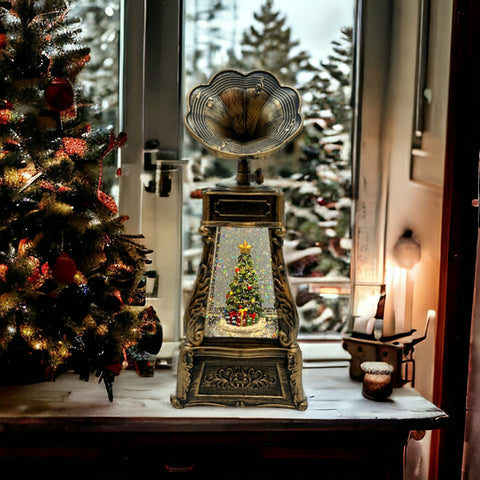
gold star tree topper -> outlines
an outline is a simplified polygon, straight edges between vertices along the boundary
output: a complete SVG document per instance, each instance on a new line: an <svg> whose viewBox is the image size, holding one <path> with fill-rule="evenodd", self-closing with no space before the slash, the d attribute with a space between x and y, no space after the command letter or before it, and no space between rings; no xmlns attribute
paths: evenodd
<svg viewBox="0 0 480 480"><path fill-rule="evenodd" d="M247 243L247 241L244 241L244 243L239 245L238 245L241 254L245 253L249 253L252 247L252 246Z"/></svg>

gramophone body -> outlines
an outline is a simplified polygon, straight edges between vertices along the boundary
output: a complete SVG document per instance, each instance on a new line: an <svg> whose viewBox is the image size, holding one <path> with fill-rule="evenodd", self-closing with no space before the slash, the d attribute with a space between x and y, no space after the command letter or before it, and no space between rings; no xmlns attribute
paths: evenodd
<svg viewBox="0 0 480 480"><path fill-rule="evenodd" d="M302 355L297 343L298 319L295 304L289 286L283 257L284 217L284 198L281 192L273 188L251 185L250 160L271 154L293 138L301 128L300 101L296 90L279 85L275 77L267 72L252 72L246 75L228 70L215 75L208 85L197 87L190 92L186 124L191 134L203 143L210 152L220 157L238 159L237 183L206 189L203 193L203 214L200 230L204 245L200 267L184 319L185 339L180 351L177 369L177 389L170 402L177 408L193 405L253 406L279 406L303 410L308 407L302 384ZM256 180L262 176L257 171Z"/></svg>

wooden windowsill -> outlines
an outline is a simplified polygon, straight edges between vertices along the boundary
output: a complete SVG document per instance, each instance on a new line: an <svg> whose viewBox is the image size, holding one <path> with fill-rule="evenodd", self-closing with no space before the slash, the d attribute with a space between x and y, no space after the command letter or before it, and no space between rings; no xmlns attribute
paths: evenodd
<svg viewBox="0 0 480 480"><path fill-rule="evenodd" d="M303 374L304 389L308 400L307 411L279 408L187 407L179 410L170 405L170 395L175 393L176 377L171 370L156 370L153 377L141 377L132 370L123 371L114 382L114 401L109 403L104 387L93 378L88 382L81 381L72 373L63 373L56 381L20 386L0 386L0 432L46 430L108 431L112 429L130 431L212 431L234 428L240 430L296 429L317 430L366 429L386 428L392 430L428 430L442 427L447 417L445 413L420 395L417 391L407 386L395 390L386 402L376 402L363 398L361 391L362 384L349 378L348 367L331 368L305 368Z"/></svg>

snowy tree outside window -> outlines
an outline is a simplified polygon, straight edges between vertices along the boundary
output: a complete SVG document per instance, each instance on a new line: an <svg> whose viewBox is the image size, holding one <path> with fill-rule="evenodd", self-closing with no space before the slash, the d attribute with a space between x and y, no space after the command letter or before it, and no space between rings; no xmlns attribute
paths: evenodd
<svg viewBox="0 0 480 480"><path fill-rule="evenodd" d="M69 15L72 19L81 18L81 28L80 37L83 43L89 45L91 52L88 67L82 71L78 78L78 82L81 86L84 93L94 103L97 114L96 120L98 125L108 129L112 128L118 131L120 122L119 100L120 46L120 13L122 0L82 0L71 3ZM116 173L117 165L117 156L113 155L104 166L104 187L112 196L117 197L118 193L117 177Z"/></svg>
<svg viewBox="0 0 480 480"><path fill-rule="evenodd" d="M211 76L223 69L232 68L245 72L257 69L270 70L283 84L295 87L302 96L303 133L275 159L260 161L254 165L264 169L267 184L284 189L286 202L286 224L288 231L284 250L291 286L295 296L300 318L300 333L340 332L345 328L349 312L352 199L351 123L352 119L351 101L353 34L355 0L303 0L299 2L284 0L185 0L184 87L185 95L193 86L208 82ZM200 189L234 175L237 163L212 158L191 137L185 135L183 156L189 159L189 170L185 186L185 261L184 276L186 280L195 276L201 249L201 240L197 233L201 212Z"/></svg>

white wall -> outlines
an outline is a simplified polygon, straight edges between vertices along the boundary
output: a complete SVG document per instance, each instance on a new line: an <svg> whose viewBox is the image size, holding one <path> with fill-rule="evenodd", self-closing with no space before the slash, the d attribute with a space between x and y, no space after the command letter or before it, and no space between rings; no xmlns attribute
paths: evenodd
<svg viewBox="0 0 480 480"><path fill-rule="evenodd" d="M423 151L426 156L418 160L426 166L413 180L409 174L412 160L411 149L412 121L413 121L417 25L417 0L396 0L393 13L393 33L384 127L382 142L383 160L389 164L388 197L385 252L387 266L391 261L393 246L406 229L411 229L421 244L421 262L414 268L415 284L412 325L419 331L423 331L428 309L437 310L439 279L442 207L442 186L444 165L450 46L451 0L432 0L429 64L427 85L432 90L432 102L427 111L427 131L424 136ZM431 398L433 386L434 328L430 328L426 342L419 343L416 349L416 387L426 398ZM435 174L427 174L430 167Z"/></svg>
<svg viewBox="0 0 480 480"><path fill-rule="evenodd" d="M428 309L438 310L441 236L443 178L444 169L449 69L451 18L452 2L448 0L431 0L430 41L427 86L432 91L432 101L426 112L426 130L422 144L423 155L412 158L411 145L412 125L414 110L414 97L418 4L417 0L396 0L393 12L392 43L385 116L385 127L382 137L383 160L389 164L387 214L385 248L386 264L391 264L392 248L406 229L411 229L421 243L421 261L412 270L415 280L413 304L412 327L421 332L424 328ZM415 351L416 370L415 387L428 399L432 399L435 346L435 324L429 326L427 339L417 345ZM411 441L408 448L407 463L407 478L411 480L428 478L429 435L421 442Z"/></svg>
<svg viewBox="0 0 480 480"><path fill-rule="evenodd" d="M431 15L427 85L432 93L432 100L426 111L426 131L423 138L421 155L412 157L412 130L413 126L417 40L418 0L389 0L388 5L392 10L387 36L384 29L375 27L374 21L386 21L382 17L388 9L382 1L366 0L365 5L369 10L365 46L374 45L375 53L365 51L364 100L362 119L362 142L359 162L375 167L376 158L381 159L374 179L386 195L384 256L386 269L393 264L392 253L394 245L405 230L410 229L421 243L421 260L412 271L415 281L413 304L412 327L423 333L428 310L438 310L443 186L449 70L452 0L431 0ZM415 347L416 369L415 386L427 399L432 399L435 349L435 324L429 326L428 338ZM430 436L428 434L423 441L409 441L407 460L407 478L411 480L428 478ZM376 76L385 79L385 90L370 81ZM365 182L364 191L359 191L361 199L369 194L369 185ZM380 94L376 104L369 99L375 93ZM388 54L382 58L386 44L389 49ZM378 143L375 138L375 126L378 127ZM365 179L360 175L360 190ZM375 58L379 69L375 72ZM387 69L381 64L386 61Z"/></svg>

